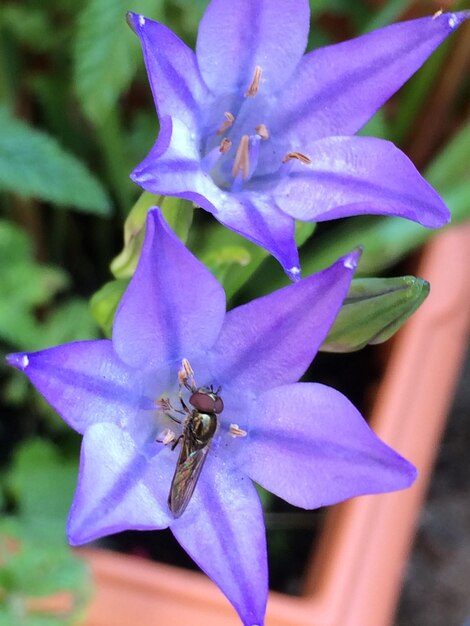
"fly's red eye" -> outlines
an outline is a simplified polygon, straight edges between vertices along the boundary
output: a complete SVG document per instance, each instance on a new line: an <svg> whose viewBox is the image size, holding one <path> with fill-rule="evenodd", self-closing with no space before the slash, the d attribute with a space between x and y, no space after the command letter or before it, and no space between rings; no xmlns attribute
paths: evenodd
<svg viewBox="0 0 470 626"><path fill-rule="evenodd" d="M189 399L190 404L200 413L221 413L224 407L222 399L216 393L197 390L191 395Z"/></svg>
<svg viewBox="0 0 470 626"><path fill-rule="evenodd" d="M216 396L214 403L214 411L216 414L220 414L223 410L224 408L224 404L222 398L218 396Z"/></svg>

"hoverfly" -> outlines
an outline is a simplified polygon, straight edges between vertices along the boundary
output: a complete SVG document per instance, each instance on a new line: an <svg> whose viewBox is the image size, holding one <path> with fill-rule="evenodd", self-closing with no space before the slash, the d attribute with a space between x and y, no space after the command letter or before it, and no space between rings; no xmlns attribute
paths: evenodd
<svg viewBox="0 0 470 626"><path fill-rule="evenodd" d="M192 369L187 361L183 359L183 367L180 373L180 384L185 386L191 393L189 400L190 408L185 403L180 393L180 401L186 416L183 426L183 433L174 442L172 446L173 451L181 439L181 449L172 481L168 501L169 508L176 518L180 517L186 508L194 491L212 441L218 426L218 416L223 410L224 406L223 401L219 394L220 388L215 391L212 387L197 387L194 380Z"/></svg>

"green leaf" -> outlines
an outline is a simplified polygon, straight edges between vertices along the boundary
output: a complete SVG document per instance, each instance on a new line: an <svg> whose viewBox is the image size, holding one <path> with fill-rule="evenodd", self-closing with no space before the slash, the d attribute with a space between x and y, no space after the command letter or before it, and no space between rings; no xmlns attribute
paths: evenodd
<svg viewBox="0 0 470 626"><path fill-rule="evenodd" d="M353 280L348 294L334 324L321 348L322 351L333 352L349 352L358 350L369 344L379 344L390 338L422 303L429 293L429 284L425 280L409 276L392 278L366 278Z"/></svg>
<svg viewBox="0 0 470 626"><path fill-rule="evenodd" d="M2 8L1 22L4 28L12 33L18 41L29 46L35 50L42 52L47 51L54 46L57 38L53 29L52 22L49 18L48 14L43 10L37 10L30 6L23 6L15 4L8 4Z"/></svg>
<svg viewBox="0 0 470 626"><path fill-rule="evenodd" d="M124 247L120 254L111 261L110 268L113 274L117 278L129 278L133 276L139 259L145 233L145 223L148 210L153 206L161 204L162 196L157 197L145 191L140 197L131 210L124 224Z"/></svg>
<svg viewBox="0 0 470 626"><path fill-rule="evenodd" d="M238 272L240 268L246 267L250 263L251 259L250 254L246 248L241 246L227 246L208 252L203 258L203 262L211 271L220 283L223 284L228 282L230 271Z"/></svg>
<svg viewBox="0 0 470 626"><path fill-rule="evenodd" d="M110 338L112 334L112 330L115 313L126 288L129 283L129 279L118 279L107 283L98 291L93 295L90 301L90 307L93 317L99 325L106 337Z"/></svg>
<svg viewBox="0 0 470 626"><path fill-rule="evenodd" d="M159 206L168 224L175 234L185 243L187 239L192 221L193 215L192 203L186 200L174 197L163 197L144 192L130 211L124 226L124 247L120 254L112 261L110 267L113 274L116 278L130 278L134 274L139 258L145 235L145 224L148 211L151 207Z"/></svg>
<svg viewBox="0 0 470 626"><path fill-rule="evenodd" d="M2 566L0 570L0 626L73 626L82 614L90 596L91 583L89 571L85 563L76 556L64 542L50 542L45 538L36 536L29 525L19 518L10 518L0 520L0 552L2 559ZM57 531L51 527L51 532Z"/></svg>
<svg viewBox="0 0 470 626"><path fill-rule="evenodd" d="M168 224L173 231L180 239L184 244L187 241L192 223L194 212L194 206L190 201L175 197L165 196L162 199L159 205Z"/></svg>
<svg viewBox="0 0 470 626"><path fill-rule="evenodd" d="M210 227L192 231L189 246L196 256L218 276L226 292L227 299L229 299L244 285L268 254L266 250L252 243L235 232L224 227L217 222L213 222Z"/></svg>
<svg viewBox="0 0 470 626"><path fill-rule="evenodd" d="M61 269L37 265L33 259L31 244L25 233L12 223L4 220L0 220L0 278L0 336L3 340L20 349L34 349L34 339L39 335L38 324L34 312L35 307L47 305L56 293L64 289L68 284L68 277Z"/></svg>
<svg viewBox="0 0 470 626"><path fill-rule="evenodd" d="M5 480L5 486L8 492L13 499L22 518L36 524L45 519L53 518L64 524L70 507L78 471L77 462L63 458L53 444L45 440L36 439L28 441L16 450L11 468L8 473Z"/></svg>
<svg viewBox="0 0 470 626"><path fill-rule="evenodd" d="M428 181L442 191L447 189L451 193L451 188L468 179L470 170L470 121L468 121L453 138L439 153L433 160L426 170L426 177Z"/></svg>
<svg viewBox="0 0 470 626"><path fill-rule="evenodd" d="M158 20L162 15L163 0L88 0L83 6L79 19L74 51L74 79L75 87L83 109L89 118L96 124L101 124L115 105L120 95L126 90L139 66L140 46L138 39L126 24L125 17L127 11L132 10Z"/></svg>
<svg viewBox="0 0 470 626"><path fill-rule="evenodd" d="M83 211L101 215L109 215L110 207L108 198L101 185L78 159L64 150L54 139L46 134L34 129L11 115L5 107L0 107L0 191L13 192L23 197L32 197L51 202L60 206L67 205Z"/></svg>

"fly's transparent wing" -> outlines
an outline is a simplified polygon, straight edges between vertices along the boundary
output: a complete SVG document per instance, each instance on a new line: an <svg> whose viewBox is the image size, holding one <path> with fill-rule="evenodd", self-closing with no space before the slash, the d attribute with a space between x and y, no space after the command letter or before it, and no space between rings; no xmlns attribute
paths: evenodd
<svg viewBox="0 0 470 626"><path fill-rule="evenodd" d="M171 511L176 518L180 517L186 508L194 491L207 455L209 448L209 443L204 447L191 451L190 448L189 438L185 437L183 443L182 447L171 486L168 501L169 507Z"/></svg>

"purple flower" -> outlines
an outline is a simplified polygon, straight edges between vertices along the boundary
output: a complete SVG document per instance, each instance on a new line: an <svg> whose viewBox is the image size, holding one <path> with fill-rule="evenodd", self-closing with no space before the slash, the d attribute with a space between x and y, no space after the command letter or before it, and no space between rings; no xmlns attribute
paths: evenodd
<svg viewBox="0 0 470 626"><path fill-rule="evenodd" d="M309 27L309 0L212 0L201 22L195 54L165 26L130 12L128 21L140 38L161 127L159 136L151 152L132 174L132 179L151 193L186 197L212 213L218 221L261 246L277 258L292 279L300 277L299 259L294 239L294 220L319 221L366 213L402 216L434 229L449 221L449 211L435 191L425 182L409 159L390 142L370 137L353 136L377 110L425 61L435 48L469 16L470 12L450 13L395 24L347 42L319 49L304 55Z"/></svg>
<svg viewBox="0 0 470 626"><path fill-rule="evenodd" d="M302 376L323 341L348 290L358 254L347 255L326 270L226 313L224 292L218 282L170 231L158 210L149 212L145 241L139 265L116 315L112 339L68 344L33 353L10 354L8 362L22 371L72 427L84 435L78 484L68 523L69 542L79 544L125 529L161 529L169 526L183 547L229 598L245 625L263 624L267 592L266 545L261 505L252 480L295 505L309 509L337 502L355 495L395 490L409 486L415 478L415 469L374 435L353 405L339 392L320 384L295 382ZM195 456L181 466L178 479L191 480L191 470L201 472L189 504L172 492L172 511L167 501L179 456L188 441L204 463L192 465ZM198 409L210 424L197 440ZM178 441L179 435L191 427L192 440ZM187 363L192 365L195 380L206 389L198 392Z"/></svg>

